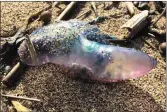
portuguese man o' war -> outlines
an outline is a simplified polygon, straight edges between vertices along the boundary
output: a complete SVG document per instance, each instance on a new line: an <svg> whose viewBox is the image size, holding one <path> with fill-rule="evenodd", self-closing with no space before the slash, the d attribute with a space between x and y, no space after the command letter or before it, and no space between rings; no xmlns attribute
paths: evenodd
<svg viewBox="0 0 167 112"><path fill-rule="evenodd" d="M144 53L135 49L127 48L111 45L104 39L105 37L112 38L111 36L101 33L99 29L95 25L91 25L81 21L77 20L71 20L67 21L60 21L56 23L45 26L36 30L29 35L37 53L38 60L37 63L33 63L25 41L22 43L18 49L18 53L22 62L26 63L26 64L34 66L39 65L46 63L53 63L63 65L69 67L77 66L81 68L86 68L91 73L90 78L97 80L109 82L113 82L121 80L132 79L142 76L146 74L155 67L157 63L155 59Z"/></svg>

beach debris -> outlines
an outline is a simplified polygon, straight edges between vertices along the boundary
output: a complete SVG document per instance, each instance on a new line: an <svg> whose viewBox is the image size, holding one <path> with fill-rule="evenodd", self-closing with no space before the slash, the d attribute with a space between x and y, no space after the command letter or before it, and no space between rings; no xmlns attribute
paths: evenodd
<svg viewBox="0 0 167 112"><path fill-rule="evenodd" d="M151 25L151 27L155 26L155 25L159 20L165 13L166 11L166 6L163 10L163 11L159 16Z"/></svg>
<svg viewBox="0 0 167 112"><path fill-rule="evenodd" d="M52 8L52 5L49 5L48 7L32 15L28 18L27 23L25 26L27 26L39 18L42 12L43 13L45 11L46 11Z"/></svg>
<svg viewBox="0 0 167 112"><path fill-rule="evenodd" d="M136 5L136 8L139 4L139 2L138 1L134 1L133 3L135 7Z"/></svg>
<svg viewBox="0 0 167 112"><path fill-rule="evenodd" d="M56 1L52 3L52 7L55 7L61 10L62 8L57 5L59 5L59 1Z"/></svg>
<svg viewBox="0 0 167 112"><path fill-rule="evenodd" d="M11 106L9 106L7 107L7 111L5 112L16 112L16 110L12 104Z"/></svg>
<svg viewBox="0 0 167 112"><path fill-rule="evenodd" d="M35 31L30 34L32 42L36 51L38 59L37 63L33 63L31 59L30 60L30 55L24 42L21 45L18 49L18 53L20 57L21 61L28 65L33 66L41 65L47 63L53 63L61 65L68 67L73 68L74 65L87 70L90 71L90 79L108 82L111 82L133 78L136 78L148 73L152 69L156 66L156 60L144 53L140 51L128 48L121 47L117 46L109 45L110 44L105 38L115 39L114 37L106 34L101 33L97 26L88 24L89 23L77 20L71 20L67 21L60 21L57 23L49 25ZM45 33L39 33L41 32L47 32ZM128 66L123 66L126 64ZM38 38L36 38L37 36L38 34Z"/></svg>
<svg viewBox="0 0 167 112"><path fill-rule="evenodd" d="M27 44L28 50L30 53L31 58L33 63L36 63L38 61L36 51L33 44L32 43L28 35L26 35L26 39L25 39Z"/></svg>
<svg viewBox="0 0 167 112"><path fill-rule="evenodd" d="M86 16L91 13L91 10L89 10L76 17L76 19L78 19L83 16Z"/></svg>
<svg viewBox="0 0 167 112"><path fill-rule="evenodd" d="M27 100L31 101L42 102L41 100L35 98L31 98L19 96L9 95L1 94L2 97L11 98L9 99L14 99Z"/></svg>
<svg viewBox="0 0 167 112"><path fill-rule="evenodd" d="M63 4L63 3L59 1L54 1L56 2L52 2L52 8L56 7L56 8L60 9L57 11L58 15L62 13L65 8L60 7L59 4Z"/></svg>
<svg viewBox="0 0 167 112"><path fill-rule="evenodd" d="M134 6L132 2L125 2L128 10L131 16L135 15L134 14Z"/></svg>
<svg viewBox="0 0 167 112"><path fill-rule="evenodd" d="M14 36L6 38L1 38L0 45L0 49L1 47L0 52L0 53L4 54L6 54L1 52L7 52L9 49L11 51L13 49L18 46L19 46L19 45L22 41L22 39L21 39L23 36L26 29L26 26L25 26L21 28L20 28Z"/></svg>
<svg viewBox="0 0 167 112"><path fill-rule="evenodd" d="M133 3L138 9L142 10L148 8L148 3L150 2L144 1L134 1Z"/></svg>
<svg viewBox="0 0 167 112"><path fill-rule="evenodd" d="M144 10L146 11L142 11L141 13L135 15L122 26L120 27L123 28L128 29L129 33L123 38L127 37L125 38L130 38L128 37L133 38L138 33L148 24L148 19L147 21L148 15L148 10ZM123 39L122 37L121 39Z"/></svg>
<svg viewBox="0 0 167 112"><path fill-rule="evenodd" d="M17 111L18 112L30 112L30 110L26 107L22 105L22 104L17 101L11 100L13 101L11 101Z"/></svg>
<svg viewBox="0 0 167 112"><path fill-rule="evenodd" d="M73 7L74 7L77 2L75 1L74 1L70 3L65 9L59 16L57 19L57 20L61 20L64 19L68 12L69 13L70 12Z"/></svg>
<svg viewBox="0 0 167 112"><path fill-rule="evenodd" d="M2 41L1 39L0 44L0 58L2 58L3 59L5 54L7 53L9 49L9 44L8 46L9 42L8 44L7 40Z"/></svg>
<svg viewBox="0 0 167 112"><path fill-rule="evenodd" d="M128 40L124 39L121 40L117 39L108 39L106 40L112 43L115 43L120 44L118 43L123 44L124 44L128 42Z"/></svg>
<svg viewBox="0 0 167 112"><path fill-rule="evenodd" d="M3 63L0 63L0 81L1 81L5 73L4 74L3 70L5 66ZM0 59L0 61L1 61L1 60Z"/></svg>
<svg viewBox="0 0 167 112"><path fill-rule="evenodd" d="M14 36L6 38L1 38L1 42L0 47L1 47L0 51L0 55L1 61L0 59L1 64L3 62L7 64L11 64L8 62L12 62L12 61L16 55L17 54L17 50L18 46L22 43L23 40L26 40L28 44L26 45L28 45L30 54L33 54L31 55L33 62L34 60L34 64L37 61L34 49L33 50L33 45L31 43L29 38L24 38L28 36L24 36L26 32L29 25L33 22L40 17L40 19L45 21L46 20L44 16L45 15L49 16L49 14L47 14L48 10L52 7L50 6L46 8L29 17L27 20L26 24L18 30L16 34ZM12 77L16 75L16 77L20 74L18 73L13 73L14 72L18 70L17 69L20 67L17 68L17 66L21 66L17 64L16 63L16 67L15 69L14 67L14 71L10 72L8 74L3 80L3 82L7 84L8 85L12 85L10 84L14 81ZM20 68L21 70L22 68L22 67Z"/></svg>
<svg viewBox="0 0 167 112"><path fill-rule="evenodd" d="M166 30L160 30L153 27L150 27L149 30L150 33L156 33L154 34L162 35L166 36Z"/></svg>
<svg viewBox="0 0 167 112"><path fill-rule="evenodd" d="M7 65L6 67L5 65L4 72L7 73L12 69L11 66Z"/></svg>
<svg viewBox="0 0 167 112"><path fill-rule="evenodd" d="M147 44L154 50L156 51L157 50L156 47L153 46L150 42L146 40L142 37L140 38Z"/></svg>
<svg viewBox="0 0 167 112"><path fill-rule="evenodd" d="M113 2L106 2L108 3L104 2L104 10L108 10L112 8L113 4Z"/></svg>
<svg viewBox="0 0 167 112"><path fill-rule="evenodd" d="M28 27L29 23L30 24L39 18L40 14L44 11L43 10L29 17L26 25L24 26Z"/></svg>
<svg viewBox="0 0 167 112"><path fill-rule="evenodd" d="M92 25L98 23L105 21L104 20L108 18L109 17L101 16L96 17L98 18L92 19L94 20L87 22Z"/></svg>
<svg viewBox="0 0 167 112"><path fill-rule="evenodd" d="M159 13L154 9L150 9L149 11L149 15L159 15Z"/></svg>
<svg viewBox="0 0 167 112"><path fill-rule="evenodd" d="M98 17L97 9L96 4L95 2L90 2L91 6L92 10L93 8L93 12L94 12L96 17Z"/></svg>
<svg viewBox="0 0 167 112"><path fill-rule="evenodd" d="M166 1L154 1L155 6L157 11L160 13L163 11L166 6Z"/></svg>
<svg viewBox="0 0 167 112"><path fill-rule="evenodd" d="M159 45L159 50L163 53L167 52L166 51L166 42L164 42Z"/></svg>
<svg viewBox="0 0 167 112"><path fill-rule="evenodd" d="M151 33L148 33L148 36L156 38L155 37L155 35Z"/></svg>
<svg viewBox="0 0 167 112"><path fill-rule="evenodd" d="M44 16L46 14L45 10L46 11L47 11L52 8L50 4L50 6L32 15L28 18L26 24L24 26L19 29L15 35L10 37L10 36L9 34L8 38L1 38L1 42L2 40L4 42L5 40L7 44L8 42L8 46L11 45L12 47L19 46L19 45L24 39L25 38L21 38L25 35L25 31L26 32L29 25L40 17L41 17L41 20L43 20L43 18L44 17L40 16L42 12ZM45 13L43 13L44 11ZM2 45L1 47L3 47Z"/></svg>
<svg viewBox="0 0 167 112"><path fill-rule="evenodd" d="M144 8L148 7L148 3L150 2L144 1L140 2L139 3L138 8L141 9L146 9Z"/></svg>
<svg viewBox="0 0 167 112"><path fill-rule="evenodd" d="M44 25L46 25L50 23L52 14L51 11L52 10L48 10L43 12L42 12L39 18L39 21L43 21Z"/></svg>
<svg viewBox="0 0 167 112"><path fill-rule="evenodd" d="M17 46L14 46L14 41L10 41L9 39L9 41L5 39L3 40L1 37L0 46L0 63L5 63L6 65L10 65L12 61L15 57L17 54Z"/></svg>
<svg viewBox="0 0 167 112"><path fill-rule="evenodd" d="M64 4L67 5L72 1L59 1L60 4Z"/></svg>
<svg viewBox="0 0 167 112"><path fill-rule="evenodd" d="M3 84L8 85L6 86L11 86L18 78L20 76L20 72L22 71L25 66L23 63L19 62L11 69L11 70L2 80Z"/></svg>
<svg viewBox="0 0 167 112"><path fill-rule="evenodd" d="M114 7L118 8L120 1L110 1L108 2L104 2L104 10L109 10Z"/></svg>

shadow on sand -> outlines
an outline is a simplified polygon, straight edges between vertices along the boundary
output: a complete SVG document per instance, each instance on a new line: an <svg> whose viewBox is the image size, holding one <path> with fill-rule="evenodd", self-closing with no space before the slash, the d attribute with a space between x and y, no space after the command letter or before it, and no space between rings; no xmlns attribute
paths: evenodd
<svg viewBox="0 0 167 112"><path fill-rule="evenodd" d="M35 109L42 111L48 111L53 109L54 107L56 111L72 111L79 112L77 111L96 112L94 111L101 112L112 112L110 111L119 112L131 111L136 112L165 112L159 104L157 104L150 94L135 86L128 81L113 83L104 84L96 82L89 82L78 79L74 79L70 77L64 76L64 74L68 74L68 70L67 70L61 66L51 64L48 64L37 67L31 67L25 72L24 76L21 81L23 85L24 94L29 97L36 97L44 101L41 103L34 103L28 108Z"/></svg>

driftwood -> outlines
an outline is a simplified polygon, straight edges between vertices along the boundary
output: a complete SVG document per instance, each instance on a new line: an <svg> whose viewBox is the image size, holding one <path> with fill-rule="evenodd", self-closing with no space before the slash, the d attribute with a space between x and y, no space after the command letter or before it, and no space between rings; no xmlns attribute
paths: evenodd
<svg viewBox="0 0 167 112"><path fill-rule="evenodd" d="M132 2L125 2L128 10L132 17L134 14L134 6Z"/></svg>
<svg viewBox="0 0 167 112"><path fill-rule="evenodd" d="M120 28L127 28L129 31L130 32L127 36L128 39L129 37L132 38L144 28L148 23L147 19L148 15L148 10L144 10L146 11L143 11L139 14L135 15Z"/></svg>
<svg viewBox="0 0 167 112"><path fill-rule="evenodd" d="M34 64L38 61L37 59L37 55L34 47L33 44L30 39L28 35L26 35L26 42L28 47L28 51L29 50L32 61Z"/></svg>
<svg viewBox="0 0 167 112"><path fill-rule="evenodd" d="M56 8L60 9L62 8L58 6L59 2L60 1L56 1L52 3L52 7L56 7Z"/></svg>
<svg viewBox="0 0 167 112"><path fill-rule="evenodd" d="M19 99L32 101L43 102L41 100L34 98L29 98L20 96L16 96L10 95L1 94L2 97L5 97L13 99Z"/></svg>
<svg viewBox="0 0 167 112"><path fill-rule="evenodd" d="M80 15L75 18L77 19L85 15L86 15L92 11L90 10L87 11Z"/></svg>
<svg viewBox="0 0 167 112"><path fill-rule="evenodd" d="M151 33L149 33L147 34L151 37L154 37L155 39L155 35Z"/></svg>
<svg viewBox="0 0 167 112"><path fill-rule="evenodd" d="M22 71L25 66L25 65L20 62L18 62L12 69L3 79L2 81L3 83L4 84L8 86L12 85L12 84L20 75L21 69Z"/></svg>
<svg viewBox="0 0 167 112"><path fill-rule="evenodd" d="M154 50L157 50L156 47L153 46L150 42L146 40L142 37L140 38L147 44Z"/></svg>
<svg viewBox="0 0 167 112"><path fill-rule="evenodd" d="M74 6L77 2L74 1L70 3L62 13L61 13L57 19L58 20L60 20L64 18L66 14L70 12L70 11Z"/></svg>
<svg viewBox="0 0 167 112"><path fill-rule="evenodd" d="M94 12L96 17L98 17L97 8L96 7L96 3L94 2L90 2L92 8Z"/></svg>
<svg viewBox="0 0 167 112"><path fill-rule="evenodd" d="M166 11L166 6L163 11L159 16L157 19L157 20L154 21L151 26L155 26L155 25L159 20L165 13Z"/></svg>

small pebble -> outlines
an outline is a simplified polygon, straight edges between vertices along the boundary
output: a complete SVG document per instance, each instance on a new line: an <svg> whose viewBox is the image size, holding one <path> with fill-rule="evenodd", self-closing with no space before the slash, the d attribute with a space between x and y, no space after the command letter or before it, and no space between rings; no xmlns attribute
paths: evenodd
<svg viewBox="0 0 167 112"><path fill-rule="evenodd" d="M113 4L113 2L108 2L110 3L105 3L104 6L104 10L108 10L112 8Z"/></svg>
<svg viewBox="0 0 167 112"><path fill-rule="evenodd" d="M7 73L11 70L11 66L7 65L6 67L5 65L4 72Z"/></svg>
<svg viewBox="0 0 167 112"><path fill-rule="evenodd" d="M56 2L53 2L53 7L55 7L59 4L57 0ZM59 7L58 6L58 8L59 8Z"/></svg>
<svg viewBox="0 0 167 112"><path fill-rule="evenodd" d="M159 47L160 51L164 52L162 53L166 52L166 42L162 42L164 43L161 43Z"/></svg>
<svg viewBox="0 0 167 112"><path fill-rule="evenodd" d="M139 3L138 1L134 1L133 3L136 7L140 4Z"/></svg>
<svg viewBox="0 0 167 112"><path fill-rule="evenodd" d="M39 20L44 22L45 25L49 23L51 19L52 14L50 10L46 11L43 11L45 12L41 13Z"/></svg>
<svg viewBox="0 0 167 112"><path fill-rule="evenodd" d="M17 111L13 108L15 107L9 106L8 106L8 111L11 112L15 112Z"/></svg>
<svg viewBox="0 0 167 112"><path fill-rule="evenodd" d="M143 9L144 9L148 6L148 2L139 2L138 8Z"/></svg>
<svg viewBox="0 0 167 112"><path fill-rule="evenodd" d="M149 14L152 15L156 14L155 11L156 10L151 10L150 9Z"/></svg>

